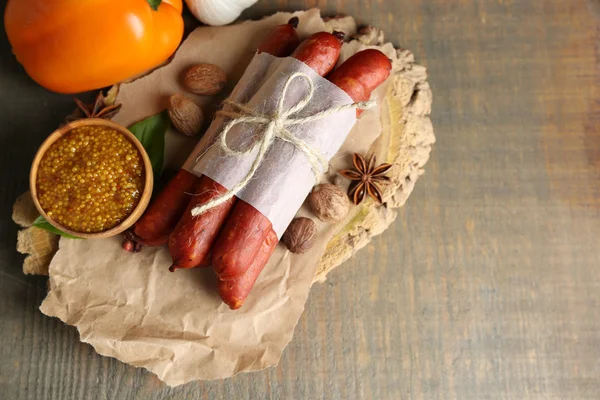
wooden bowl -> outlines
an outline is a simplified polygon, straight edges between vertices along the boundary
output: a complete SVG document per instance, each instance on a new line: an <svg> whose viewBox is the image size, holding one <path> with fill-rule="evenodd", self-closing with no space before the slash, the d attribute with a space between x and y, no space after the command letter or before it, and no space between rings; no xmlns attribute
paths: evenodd
<svg viewBox="0 0 600 400"><path fill-rule="evenodd" d="M34 204L42 216L53 226L62 231L77 237L89 239L94 238L105 238L117 235L132 226L141 216L147 207L151 197L153 188L153 177L152 166L148 155L142 145L132 133L124 127L111 121L103 119L91 118L76 121L68 124L54 131L41 145L33 161L30 173L30 189ZM62 225L47 215L45 211L40 205L37 194L37 176L39 165L48 148L64 135L74 129L83 126L101 126L111 128L119 132L127 138L137 149L141 155L144 165L145 179L144 188L141 194L139 202L132 212L126 219L116 226L105 231L93 233L83 233L72 230Z"/></svg>

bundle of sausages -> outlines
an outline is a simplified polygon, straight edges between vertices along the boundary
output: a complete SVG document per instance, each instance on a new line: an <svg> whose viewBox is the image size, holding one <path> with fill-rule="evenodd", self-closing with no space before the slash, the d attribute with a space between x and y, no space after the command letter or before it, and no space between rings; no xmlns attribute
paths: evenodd
<svg viewBox="0 0 600 400"><path fill-rule="evenodd" d="M143 216L125 236L140 245L159 246L167 243L173 260L170 270L212 266L219 279L219 292L222 299L232 310L241 307L276 247L278 239L270 221L251 205L235 197L222 204L194 217L190 211L227 192L226 188L207 176L199 177L182 168L152 202ZM267 36L257 50L278 57L292 57L304 63L344 91L356 102L369 100L372 91L387 79L391 70L391 61L380 51L371 49L358 52L332 72L338 60L345 35L339 32L318 32L301 42L296 30L299 20L293 17L288 23L277 27ZM357 117L362 112L357 109Z"/></svg>

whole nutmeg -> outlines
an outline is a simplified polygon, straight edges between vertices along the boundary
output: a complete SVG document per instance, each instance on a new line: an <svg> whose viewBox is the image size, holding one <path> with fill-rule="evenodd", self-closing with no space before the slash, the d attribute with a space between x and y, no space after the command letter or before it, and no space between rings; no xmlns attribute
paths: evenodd
<svg viewBox="0 0 600 400"><path fill-rule="evenodd" d="M314 239L317 229L315 222L308 218L300 217L293 220L285 232L282 237L282 241L289 250L293 253L304 253L310 249L314 243Z"/></svg>
<svg viewBox="0 0 600 400"><path fill-rule="evenodd" d="M187 136L194 136L199 134L202 128L204 121L203 113L200 107L192 100L181 94L174 94L169 98L168 113L174 127L181 133Z"/></svg>
<svg viewBox="0 0 600 400"><path fill-rule="evenodd" d="M183 78L183 84L187 90L193 93L201 95L213 95L218 93L225 87L227 80L225 72L218 66L211 64L199 64L189 67L185 72Z"/></svg>
<svg viewBox="0 0 600 400"><path fill-rule="evenodd" d="M347 216L350 207L350 203L346 194L339 186L327 183L323 184L317 185L309 195L307 199L309 206L317 217L324 222L338 222L342 220Z"/></svg>

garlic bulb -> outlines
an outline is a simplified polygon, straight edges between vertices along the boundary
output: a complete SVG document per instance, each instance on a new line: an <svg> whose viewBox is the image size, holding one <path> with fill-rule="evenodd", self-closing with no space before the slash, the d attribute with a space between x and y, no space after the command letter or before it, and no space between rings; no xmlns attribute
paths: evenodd
<svg viewBox="0 0 600 400"><path fill-rule="evenodd" d="M240 15L242 11L254 4L258 0L186 0L188 7L194 16L205 24L212 25L225 25L231 23Z"/></svg>

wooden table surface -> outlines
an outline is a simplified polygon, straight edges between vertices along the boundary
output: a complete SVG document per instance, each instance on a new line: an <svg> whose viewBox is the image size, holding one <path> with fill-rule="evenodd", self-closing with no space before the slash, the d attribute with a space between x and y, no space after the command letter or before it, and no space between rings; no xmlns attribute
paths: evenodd
<svg viewBox="0 0 600 400"><path fill-rule="evenodd" d="M332 274L326 284L314 286L293 338L277 367L223 381L195 382L171 390L150 373L97 355L90 346L79 342L77 330L40 313L37 309L45 295L45 279L21 274L22 257L14 251L17 227L9 220L14 197L27 189L28 168L38 144L73 109L70 97L47 92L30 81L11 55L5 36L1 38L0 101L0 197L2 217L0 221L0 397L7 399L562 399L600 399L600 155L600 3L596 0L330 0L263 0L243 15L256 18L281 10L321 7L327 15L342 13L356 16L361 23L382 27L393 44L411 49L420 63L427 66L434 95L433 122L438 140L425 174L392 228Z"/></svg>

